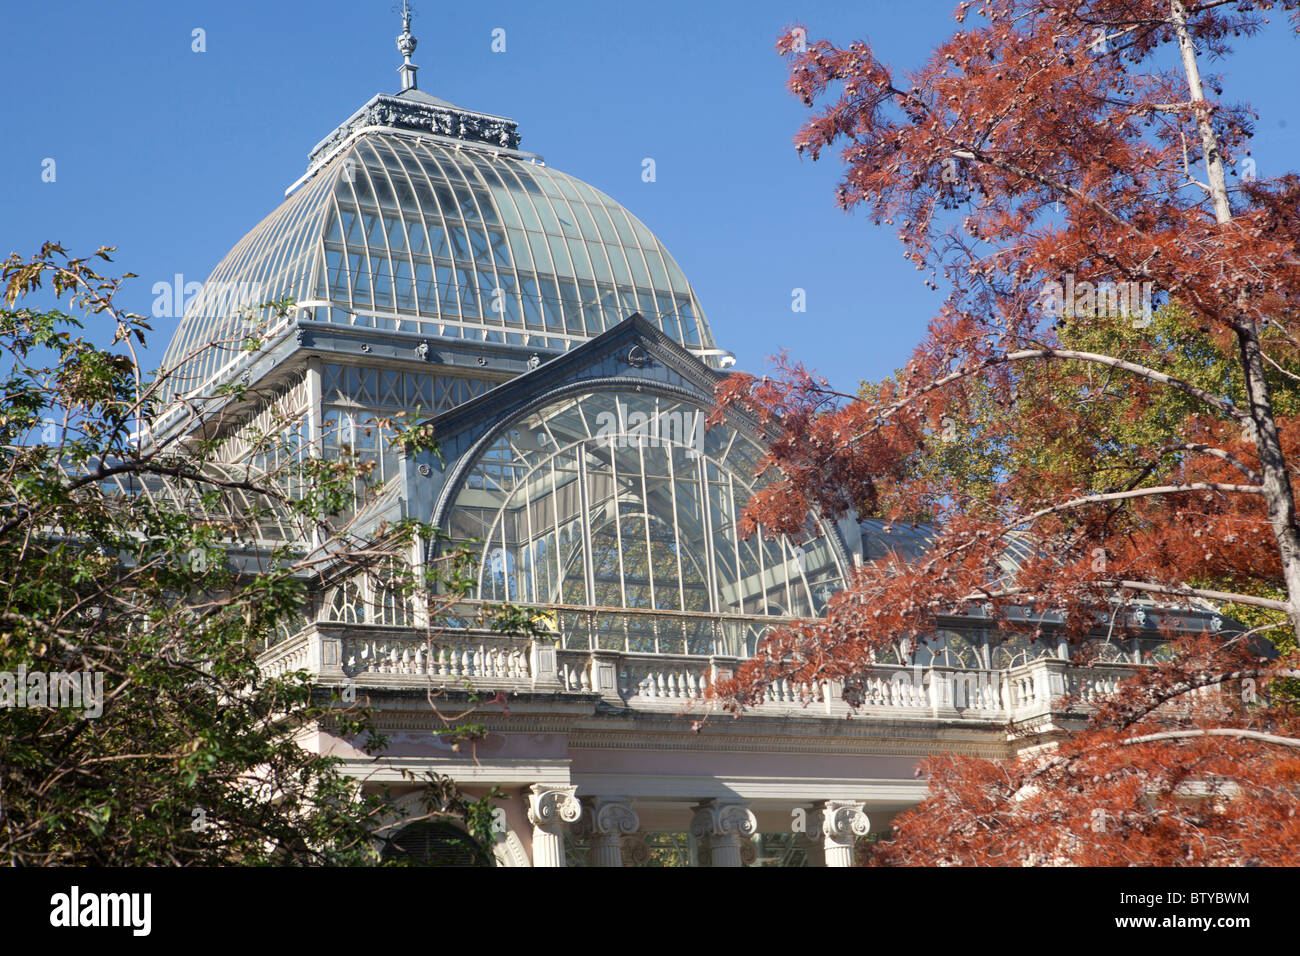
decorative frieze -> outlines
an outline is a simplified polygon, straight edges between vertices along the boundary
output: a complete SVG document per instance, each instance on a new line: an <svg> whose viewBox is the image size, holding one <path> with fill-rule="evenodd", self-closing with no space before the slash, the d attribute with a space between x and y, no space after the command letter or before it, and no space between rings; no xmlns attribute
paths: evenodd
<svg viewBox="0 0 1300 956"><path fill-rule="evenodd" d="M314 167L356 131L368 127L384 127L420 133L426 133L503 149L517 150L521 140L516 122L507 118L466 110L450 104L443 105L379 93L347 121L335 130L313 150L309 158L309 167Z"/></svg>

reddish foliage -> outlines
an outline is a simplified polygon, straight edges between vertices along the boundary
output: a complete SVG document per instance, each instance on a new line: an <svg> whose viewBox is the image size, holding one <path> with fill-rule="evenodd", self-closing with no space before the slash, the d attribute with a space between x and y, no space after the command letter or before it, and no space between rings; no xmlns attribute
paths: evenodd
<svg viewBox="0 0 1300 956"><path fill-rule="evenodd" d="M836 144L845 167L838 202L897 228L905 259L951 292L903 371L880 387L847 396L783 357L773 378L735 375L719 386L719 409L738 408L758 417L774 436L765 464L773 481L750 503L745 531L795 531L811 509L835 517L851 509L902 524L922 517L936 529L931 548L921 560L887 559L861 567L822 618L774 632L724 693L743 706L774 678L810 684L858 675L901 637L934 630L937 617L986 603L1007 627L1010 607L1027 603L1064 612L1068 638L1079 641L1096 625L1096 609L1121 594L1147 593L1168 600L1215 597L1212 583L1249 603L1271 589L1290 632L1300 625L1300 529L1291 484L1300 423L1274 411L1268 379L1300 361L1300 179L1293 175L1228 186L1225 168L1248 154L1253 115L1223 100L1214 77L1199 77L1199 62L1263 27L1263 9L1281 8L1298 24L1299 2L1223 4L1169 0L989 0L957 8L958 29L916 73L898 74L861 41L842 49L793 27L777 45L791 59L790 90L808 105L830 98L796 137L796 146L815 159ZM1263 686L1296 661L1245 659L1237 644L1191 642L1176 659L1146 674L1084 732L1050 755L1006 765L942 757L928 764L935 796L905 819L888 862L1162 862L1297 861L1295 854L1298 750L1264 740L1219 736L1122 743L1162 728L1247 728L1294 736L1296 719L1282 703L1194 714L1139 706L1154 687L1179 687L1196 673L1248 673ZM997 474L988 499L973 503L947 473L913 467L947 417L987 400L1025 413L992 422L982 439L1022 461L1046 441L1068 450L1057 459L1077 463L1108 440L1086 400L1093 376L1121 377L1137 408L1172 390L1190 406L1174 442L1133 448L1130 477L1117 486L1082 468L1010 467ZM1142 348L1143 362L1069 348L1062 324L1087 317L1052 315L1044 308L1044 288L1067 279L1075 283L1145 283L1181 307L1186 327L1235 364L1231 383L1195 382L1172 376L1157 344ZM1012 573L999 563L1009 545L1029 539L1035 552ZM1097 808L1123 823L1110 831L1089 827ZM1213 782L1231 778L1236 788L1216 795ZM1188 797L1194 781L1211 796ZM1180 62L1180 32L1192 46Z"/></svg>
<svg viewBox="0 0 1300 956"><path fill-rule="evenodd" d="M1292 708L1267 699L1252 707L1236 703L1249 695L1217 692L1279 675L1277 664L1253 658L1243 649L1205 640L1188 642L1177 661L1144 671L1099 709L1088 728L1058 745L1003 762L940 755L925 761L933 796L895 820L896 840L881 845L872 862L878 865L1025 865L1065 863L1084 866L1174 865L1295 865L1300 859L1295 838L1300 837L1300 722Z"/></svg>

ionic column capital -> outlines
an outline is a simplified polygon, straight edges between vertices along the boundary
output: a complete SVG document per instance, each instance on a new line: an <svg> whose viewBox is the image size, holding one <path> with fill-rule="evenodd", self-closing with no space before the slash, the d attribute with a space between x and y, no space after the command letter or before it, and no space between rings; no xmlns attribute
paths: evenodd
<svg viewBox="0 0 1300 956"><path fill-rule="evenodd" d="M616 836L620 837L636 833L640 826L639 817L626 796L615 797L590 797L582 799L587 811L585 818L593 834L603 836Z"/></svg>
<svg viewBox="0 0 1300 956"><path fill-rule="evenodd" d="M576 786L551 786L534 784L528 798L529 804L527 814L529 820L535 828L546 830L555 830L567 823L572 824L582 817L582 807L576 795Z"/></svg>
<svg viewBox="0 0 1300 956"><path fill-rule="evenodd" d="M643 834L639 832L620 838L620 858L624 865L631 865L636 866L643 865L648 862L650 855L649 847Z"/></svg>
<svg viewBox="0 0 1300 956"><path fill-rule="evenodd" d="M586 810L584 821L591 838L591 864L596 867L619 867L623 866L622 841L626 836L636 833L640 826L638 814L633 810L627 797L589 797L582 800Z"/></svg>
<svg viewBox="0 0 1300 956"><path fill-rule="evenodd" d="M691 824L691 833L698 839L711 839L721 837L737 838L743 836L748 837L757 831L757 820L746 804L740 803L719 803L715 800L710 800L697 806Z"/></svg>
<svg viewBox="0 0 1300 956"><path fill-rule="evenodd" d="M858 837L865 836L870 833L870 821L864 810L863 802L827 800L819 807L822 832L827 841L844 846L851 846Z"/></svg>
<svg viewBox="0 0 1300 956"><path fill-rule="evenodd" d="M856 801L830 800L813 803L814 828L810 828L809 837L815 841L820 836L820 845L814 848L822 859L822 864L829 867L849 867L853 866L854 846L857 838L867 835L870 831L870 822L864 810L864 803Z"/></svg>
<svg viewBox="0 0 1300 956"><path fill-rule="evenodd" d="M738 867L743 866L742 839L752 836L757 830L757 820L746 804L740 803L720 803L714 799L697 806L690 828L691 834L697 840L708 845L713 867Z"/></svg>

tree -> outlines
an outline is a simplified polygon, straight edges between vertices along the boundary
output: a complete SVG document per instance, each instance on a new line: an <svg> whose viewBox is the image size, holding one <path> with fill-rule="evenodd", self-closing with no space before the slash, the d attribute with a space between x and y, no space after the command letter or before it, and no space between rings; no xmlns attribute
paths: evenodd
<svg viewBox="0 0 1300 956"><path fill-rule="evenodd" d="M1157 488L1176 482L1185 451L1182 437L1200 411L1184 393L1167 388L1152 394L1133 391L1123 376L1083 366L1064 375L1056 374L1069 362L1021 366L1011 396L1003 403L974 381L968 404L947 409L934 439L913 448L906 466L915 481L937 473L947 476L946 493L962 502L966 514L982 511L996 495L998 476L1012 471L1031 476L1069 475L1078 483L1075 495L1103 495L1118 489ZM1163 369L1177 378L1225 395L1237 406L1246 401L1240 377L1234 374L1235 356L1218 347L1204 331L1188 323L1185 312L1173 302L1136 322L1125 316L1093 316L1088 321L1056 322L1056 335L1063 347ZM1227 603L1223 613L1289 647L1295 644L1286 615L1273 608ZM1279 599L1284 595L1275 584L1233 572L1225 567L1188 580L1193 586L1227 592L1239 587L1256 597ZM1284 359L1283 373L1270 383L1274 407L1283 418L1292 419L1300 409L1300 370ZM1061 431L1054 409L1072 409L1068 430ZM1104 549L1093 550L1093 564L1102 569L1109 558ZM864 384L861 394L866 397L893 382Z"/></svg>
<svg viewBox="0 0 1300 956"><path fill-rule="evenodd" d="M1173 658L1143 672L1058 751L997 766L957 759L930 762L933 797L902 821L898 841L879 858L899 862L1134 861L1144 840L1161 848L1150 859L1191 862L1295 859L1291 843L1262 835L1269 820L1291 833L1298 802L1295 717L1285 696L1252 693L1296 673L1295 634L1300 631L1300 531L1292 483L1296 447L1297 309L1300 298L1300 177L1246 178L1231 188L1227 169L1248 156L1253 114L1224 101L1217 78L1201 76L1201 60L1228 54L1230 41L1263 28L1268 9L1287 11L1299 26L1298 4L1167 0L991 0L957 7L957 30L917 72L899 78L866 42L840 49L795 27L777 45L791 60L790 89L810 107L824 94L831 100L795 138L814 159L839 142L845 169L838 203L868 209L875 224L897 225L905 259L951 290L906 367L891 379L847 395L788 360L774 377L733 376L720 387L720 405L749 409L775 432L765 465L778 477L750 503L748 530L792 531L810 506L832 516L846 511L932 526L929 550L914 561L895 556L862 567L821 619L774 632L729 689L740 706L776 677L803 683L850 678L872 664L878 648L934 629L937 617L986 604L1000 627L1015 628L1025 605L1061 611L1066 637L1083 653L1099 614L1134 596L1255 608L1279 651L1264 656L1245 635L1177 641ZM1012 572L998 562L1012 544L1028 553ZM1233 687L1210 705L1195 689ZM1180 67L1161 69L1166 51Z"/></svg>
<svg viewBox="0 0 1300 956"><path fill-rule="evenodd" d="M150 328L145 320L113 304L122 283L49 242L30 260L12 254L3 266L6 308L0 311L0 589L0 856L17 865L357 864L381 862L378 827L393 820L383 791L365 791L331 759L302 747L301 735L325 724L345 735L369 734L370 753L383 752L364 707L314 686L304 671L270 676L257 667L257 655L300 616L314 578L328 565L333 573L391 571L390 557L432 529L405 523L365 536L337 517L367 467L361 459L277 456L285 437L273 421L259 434L243 433L250 446L243 467L221 463L214 428L248 388L237 382L186 406L187 426L154 434L160 411L169 406L168 371L145 375L137 358ZM428 820L455 820L471 833L472 852L485 861L491 805L466 798L447 777L430 776L421 781ZM452 552L418 589L410 575L389 575L389 586L422 597L442 579L453 593L464 577L464 555ZM81 315L26 304L46 287ZM412 445L430 440L418 427L397 436ZM472 726L448 724L450 731L472 738ZM256 347L258 330L252 325L242 347ZM253 545L279 535L274 548Z"/></svg>

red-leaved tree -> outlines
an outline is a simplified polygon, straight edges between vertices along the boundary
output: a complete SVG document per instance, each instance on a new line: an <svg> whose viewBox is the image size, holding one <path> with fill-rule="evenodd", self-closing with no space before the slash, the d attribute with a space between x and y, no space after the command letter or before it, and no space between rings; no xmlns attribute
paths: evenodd
<svg viewBox="0 0 1300 956"><path fill-rule="evenodd" d="M838 145L845 170L837 201L897 230L905 258L948 295L904 369L888 380L844 395L800 366L784 363L773 377L732 376L719 388L720 406L747 409L771 429L770 482L745 515L748 532L797 531L809 509L926 524L930 543L922 556L892 555L859 568L822 617L772 633L724 692L740 707L776 678L803 684L852 680L899 640L932 632L939 618L984 606L1004 629L1022 626L1025 607L1060 613L1065 636L1084 656L1099 613L1131 598L1233 608L1253 614L1250 634L1173 640L1170 659L1143 670L1075 736L1008 764L947 757L927 762L933 796L898 820L895 838L876 857L890 863L1300 863L1300 726L1282 680L1296 675L1300 608L1300 528L1294 492L1300 350L1300 177L1257 177L1249 155L1254 115L1229 101L1205 65L1230 52L1229 43L1266 27L1300 29L1299 3L1169 0L986 0L957 8L957 29L916 72L897 72L864 41L840 48L792 27L777 45L790 60L790 90L817 111L795 140L814 159ZM944 467L943 446L958 439L979 450L980 469ZM1261 654L1261 636L1279 650Z"/></svg>

